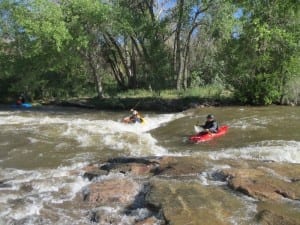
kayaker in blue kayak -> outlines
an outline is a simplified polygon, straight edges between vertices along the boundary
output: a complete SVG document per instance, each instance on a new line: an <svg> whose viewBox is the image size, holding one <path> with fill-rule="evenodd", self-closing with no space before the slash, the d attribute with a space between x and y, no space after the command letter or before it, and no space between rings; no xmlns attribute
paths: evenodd
<svg viewBox="0 0 300 225"><path fill-rule="evenodd" d="M16 105L21 105L25 103L25 98L23 94L21 94L16 102Z"/></svg>
<svg viewBox="0 0 300 225"><path fill-rule="evenodd" d="M214 115L210 114L206 116L207 119L204 125L196 125L195 127L195 131L198 133L217 133L218 131L218 123L215 119Z"/></svg>

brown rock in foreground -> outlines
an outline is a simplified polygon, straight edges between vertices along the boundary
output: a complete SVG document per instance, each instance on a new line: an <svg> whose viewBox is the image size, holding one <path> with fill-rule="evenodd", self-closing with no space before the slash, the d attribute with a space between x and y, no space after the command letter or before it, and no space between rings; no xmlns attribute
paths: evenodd
<svg viewBox="0 0 300 225"><path fill-rule="evenodd" d="M146 219L141 221L136 222L135 225L151 225L162 224L154 217L150 217Z"/></svg>
<svg viewBox="0 0 300 225"><path fill-rule="evenodd" d="M114 179L104 180L100 182L96 182L89 185L88 189L88 193L84 195L84 199L87 200L92 207L95 207L103 205L112 205L116 204L121 205L125 205L129 204L133 202L134 198L138 193L141 187L134 181L130 179L120 178L116 178Z"/></svg>
<svg viewBox="0 0 300 225"><path fill-rule="evenodd" d="M85 176L90 179L98 176L105 175L112 173L118 173L127 174L133 176L146 176L150 177L159 175L162 176L195 176L202 172L206 167L204 158L184 157L176 157L164 156L166 157L150 158L118 158L112 159L107 162L103 165L98 167L94 165L83 168L85 172Z"/></svg>
<svg viewBox="0 0 300 225"><path fill-rule="evenodd" d="M177 177L178 176L196 176L200 173L205 170L206 166L205 164L205 160L202 160L204 159L199 157L199 158L187 156L188 157L176 157L166 156L158 159L159 166L158 166L155 174L158 175L164 175Z"/></svg>
<svg viewBox="0 0 300 225"><path fill-rule="evenodd" d="M230 193L218 188L201 185L198 181L184 181L172 180L156 179L151 184L151 188L146 197L146 204L151 208L160 210L167 224L178 225L188 224L195 225L199 225L203 224L208 225L229 225L232 217L235 217L234 213L234 209L238 209L243 208L243 203L237 198ZM242 218L234 218L237 222L246 215L243 214L247 210L243 210L242 214L238 215Z"/></svg>
<svg viewBox="0 0 300 225"><path fill-rule="evenodd" d="M284 197L293 200L300 200L300 182L291 182L289 178L280 176L273 170L269 168L265 167L259 167L254 169L250 168L249 169L239 168L229 169L223 170L223 174L227 177L229 187L259 200L269 200L267 199L275 200L279 200Z"/></svg>
<svg viewBox="0 0 300 225"><path fill-rule="evenodd" d="M180 225L185 224L204 225L228 225L233 223L243 225L253 224L266 225L298 225L299 216L295 215L294 202L300 199L300 164L292 165L267 161L235 160L229 159L212 161L205 156L193 157L183 157L163 156L165 157L133 158L119 157L97 164L93 164L84 168L85 174L93 183L89 185L88 190L84 195L85 201L93 209L91 220L100 224L120 224L123 216L132 221L128 224L140 225L165 224ZM127 218L130 213L141 208L148 211L148 215ZM105 212L105 207L121 210L114 215L109 212ZM236 191L257 199L254 201L250 200L239 194ZM231 191L229 187L235 191Z"/></svg>

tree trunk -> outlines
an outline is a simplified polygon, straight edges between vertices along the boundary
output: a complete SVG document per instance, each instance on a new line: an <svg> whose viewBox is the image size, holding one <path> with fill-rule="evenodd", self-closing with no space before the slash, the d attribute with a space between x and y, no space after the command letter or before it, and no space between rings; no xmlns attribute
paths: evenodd
<svg viewBox="0 0 300 225"><path fill-rule="evenodd" d="M108 33L106 33L107 38L117 51L119 57L121 62L121 64L123 67L125 71L126 76L129 78L131 73L130 69L128 65L125 57L124 56L120 47L116 42L112 36Z"/></svg>
<svg viewBox="0 0 300 225"><path fill-rule="evenodd" d="M88 52L88 61L92 74L96 88L97 94L100 99L104 97L102 81L101 75L100 77L99 73L99 67L100 69L99 63L98 63L94 61L98 59L97 58L92 56L90 52Z"/></svg>
<svg viewBox="0 0 300 225"><path fill-rule="evenodd" d="M179 16L176 30L175 35L175 42L174 46L176 50L175 49L174 64L174 71L177 77L177 86L176 84L177 90L181 90L183 72L182 67L182 58L181 45L181 41L180 39L182 26L183 20L183 16L184 0L180 0L179 3L178 8L179 6Z"/></svg>

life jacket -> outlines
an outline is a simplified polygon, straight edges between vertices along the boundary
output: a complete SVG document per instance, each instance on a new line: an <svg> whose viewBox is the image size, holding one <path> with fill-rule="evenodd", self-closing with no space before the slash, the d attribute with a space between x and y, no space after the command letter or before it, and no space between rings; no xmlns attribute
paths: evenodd
<svg viewBox="0 0 300 225"><path fill-rule="evenodd" d="M206 122L203 126L204 129L209 129L215 126L217 127L215 129L217 133L219 127L217 121L213 120L211 121L206 121Z"/></svg>
<svg viewBox="0 0 300 225"><path fill-rule="evenodd" d="M138 122L138 123L142 123L143 121L142 116L141 118L140 114L136 114L138 115L132 115L130 118L131 121L135 123Z"/></svg>

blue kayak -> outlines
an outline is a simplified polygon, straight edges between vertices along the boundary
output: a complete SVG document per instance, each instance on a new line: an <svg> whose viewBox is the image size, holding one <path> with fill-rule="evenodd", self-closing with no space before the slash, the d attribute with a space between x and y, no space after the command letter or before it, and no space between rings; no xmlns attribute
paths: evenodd
<svg viewBox="0 0 300 225"><path fill-rule="evenodd" d="M19 105L15 104L11 106L14 108L31 108L32 106L32 104L30 103L23 103Z"/></svg>

